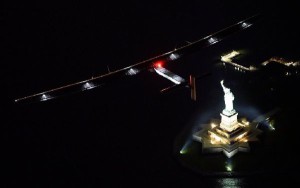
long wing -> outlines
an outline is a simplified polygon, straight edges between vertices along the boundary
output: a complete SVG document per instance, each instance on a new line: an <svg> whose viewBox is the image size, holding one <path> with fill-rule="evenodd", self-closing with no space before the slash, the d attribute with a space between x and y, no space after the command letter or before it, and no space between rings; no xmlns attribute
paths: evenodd
<svg viewBox="0 0 300 188"><path fill-rule="evenodd" d="M16 103L23 102L29 102L46 101L64 95L71 93L83 91L92 89L101 86L121 77L126 76L134 75L142 71L147 69L154 68L156 62L162 61L165 63L171 62L183 56L194 52L201 49L212 45L237 32L252 26L261 16L258 14L232 25L212 34L183 46L174 50L170 51L149 59L145 60L124 68L88 79L66 85L38 93L16 99L15 100Z"/></svg>

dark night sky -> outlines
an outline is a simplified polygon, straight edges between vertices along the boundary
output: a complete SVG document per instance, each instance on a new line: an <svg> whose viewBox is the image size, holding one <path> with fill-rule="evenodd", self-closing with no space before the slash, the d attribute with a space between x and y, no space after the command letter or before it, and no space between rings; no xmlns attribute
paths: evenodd
<svg viewBox="0 0 300 188"><path fill-rule="evenodd" d="M60 5L41 3L6 5L1 9L1 20L5 22L2 31L4 49L1 63L4 77L1 81L4 85L1 109L3 116L1 135L3 162L0 169L4 172L7 185L27 185L34 187L80 186L85 187L103 186L107 187L150 186L190 186L219 187L214 178L203 177L182 167L172 156L173 142L190 116L198 108L201 102L193 103L188 97L188 91L183 90L167 95L160 95L158 91L169 83L147 71L133 78L117 81L105 87L83 93L62 97L49 102L19 105L14 105L12 99L105 73L108 65L115 70L170 50L185 43L185 41L193 41L257 13L262 13L276 19L290 19L287 25L296 21L297 13L293 11L293 5L263 3L259 1L230 1L214 0L212 1L175 1L167 3L153 1L146 3L141 1L101 2L93 4L73 2L69 4ZM252 178L261 185L268 184L264 180ZM210 65L203 65L202 69L210 69ZM284 12L292 10L283 17L280 11ZM187 70L194 70L190 66Z"/></svg>

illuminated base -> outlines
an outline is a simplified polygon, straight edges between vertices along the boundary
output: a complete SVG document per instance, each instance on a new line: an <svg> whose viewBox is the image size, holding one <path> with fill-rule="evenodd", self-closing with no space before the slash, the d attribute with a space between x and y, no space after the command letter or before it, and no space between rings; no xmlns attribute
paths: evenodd
<svg viewBox="0 0 300 188"><path fill-rule="evenodd" d="M257 141L257 135L262 132L257 128L255 123L251 124L244 120L237 120L237 113L231 116L227 116L221 113L222 121L218 120L213 121L209 124L204 125L201 130L193 134L193 139L202 143L202 153L209 153L222 152L229 158L235 155L238 151L246 152L250 151L249 141Z"/></svg>

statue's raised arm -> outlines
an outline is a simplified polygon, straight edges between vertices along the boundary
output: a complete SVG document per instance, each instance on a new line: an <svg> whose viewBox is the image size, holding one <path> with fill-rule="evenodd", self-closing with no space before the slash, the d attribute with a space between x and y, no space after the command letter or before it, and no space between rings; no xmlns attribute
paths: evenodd
<svg viewBox="0 0 300 188"><path fill-rule="evenodd" d="M220 82L224 92L226 93L229 89L230 88L226 88L224 85L224 80L220 80L222 81Z"/></svg>

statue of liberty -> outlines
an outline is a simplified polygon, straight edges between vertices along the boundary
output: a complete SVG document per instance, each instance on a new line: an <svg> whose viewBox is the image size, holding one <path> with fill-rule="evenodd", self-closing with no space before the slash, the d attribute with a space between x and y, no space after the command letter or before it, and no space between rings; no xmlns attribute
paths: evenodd
<svg viewBox="0 0 300 188"><path fill-rule="evenodd" d="M224 93L225 109L223 110L223 114L228 115L232 115L236 112L235 111L233 107L233 104L234 96L232 92L231 93L230 89L225 87L223 83L224 83L224 80L222 80L221 83L221 85L223 89Z"/></svg>

